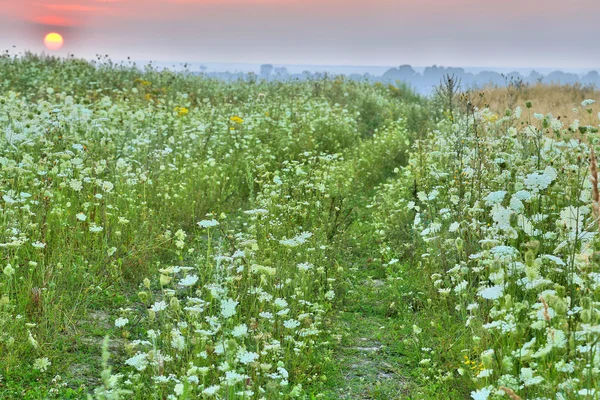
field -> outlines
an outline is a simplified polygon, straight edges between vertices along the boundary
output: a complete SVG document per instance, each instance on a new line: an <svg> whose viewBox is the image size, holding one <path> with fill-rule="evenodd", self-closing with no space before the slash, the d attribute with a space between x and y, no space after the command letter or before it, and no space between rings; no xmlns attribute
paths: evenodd
<svg viewBox="0 0 600 400"><path fill-rule="evenodd" d="M0 398L13 399L460 399L563 399L600 397L600 281L598 243L599 192L594 148L598 141L598 112L593 101L576 93L563 103L577 99L578 120L557 119L535 98L518 97L506 112L502 95L441 91L430 100L414 95L408 88L334 78L283 83L258 80L227 82L167 71L28 55L23 58L0 57L0 141Z"/></svg>

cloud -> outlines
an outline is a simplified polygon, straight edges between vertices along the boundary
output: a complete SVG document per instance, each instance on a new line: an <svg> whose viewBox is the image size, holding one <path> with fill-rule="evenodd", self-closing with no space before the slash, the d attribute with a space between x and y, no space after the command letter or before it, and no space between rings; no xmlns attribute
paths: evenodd
<svg viewBox="0 0 600 400"><path fill-rule="evenodd" d="M99 8L95 7L76 4L44 4L43 6L48 9L60 11L86 12L90 12L99 11Z"/></svg>

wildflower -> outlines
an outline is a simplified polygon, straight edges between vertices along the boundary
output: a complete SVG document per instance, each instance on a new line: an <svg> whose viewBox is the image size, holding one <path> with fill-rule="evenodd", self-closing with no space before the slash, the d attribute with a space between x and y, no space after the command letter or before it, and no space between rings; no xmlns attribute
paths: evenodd
<svg viewBox="0 0 600 400"><path fill-rule="evenodd" d="M483 199L485 200L487 206L491 206L495 204L500 204L503 200L507 192L503 190L499 191L498 191L490 193Z"/></svg>
<svg viewBox="0 0 600 400"><path fill-rule="evenodd" d="M197 225L203 228L210 228L219 225L219 222L216 220L214 219L210 219L212 220L203 220L197 223Z"/></svg>
<svg viewBox="0 0 600 400"><path fill-rule="evenodd" d="M207 396L213 396L220 390L220 386L218 385L214 385L204 389L202 393Z"/></svg>
<svg viewBox="0 0 600 400"><path fill-rule="evenodd" d="M45 372L47 369L51 364L51 363L47 357L42 357L44 358L39 358L34 361L33 368L40 371L41 372Z"/></svg>
<svg viewBox="0 0 600 400"><path fill-rule="evenodd" d="M175 107L174 111L178 114L177 115L181 117L186 115L189 113L189 109L185 107Z"/></svg>
<svg viewBox="0 0 600 400"><path fill-rule="evenodd" d="M125 364L129 365L135 368L136 370L141 371L145 370L148 364L148 359L147 361L148 355L144 353L139 352L134 356L130 358L125 361Z"/></svg>
<svg viewBox="0 0 600 400"><path fill-rule="evenodd" d="M535 377L534 372L532 368L522 368L521 371L519 378L525 387L529 386L533 386L538 384L544 381L544 378L539 376Z"/></svg>
<svg viewBox="0 0 600 400"><path fill-rule="evenodd" d="M487 400L492 392L492 388L490 387L485 387L487 388L483 388L476 391L472 391L471 394L471 398L474 400Z"/></svg>
<svg viewBox="0 0 600 400"><path fill-rule="evenodd" d="M479 296L480 296L486 299L491 300L499 299L503 294L504 287L499 285L489 287L482 289L481 288L478 292Z"/></svg>
<svg viewBox="0 0 600 400"><path fill-rule="evenodd" d="M262 318L269 320L273 320L274 316L271 312L260 312L259 315Z"/></svg>
<svg viewBox="0 0 600 400"><path fill-rule="evenodd" d="M247 364L251 363L255 361L259 358L258 354L254 352L249 352L245 350L241 349L243 350L238 351L237 356L239 362L243 364Z"/></svg>
<svg viewBox="0 0 600 400"><path fill-rule="evenodd" d="M248 329L246 325L244 324L240 324L233 328L232 332L232 336L237 337L242 337L246 335L248 331Z"/></svg>
<svg viewBox="0 0 600 400"><path fill-rule="evenodd" d="M313 265L309 263L299 263L297 266L297 268L301 271L307 271L313 268Z"/></svg>
<svg viewBox="0 0 600 400"><path fill-rule="evenodd" d="M179 330L175 329L174 328L171 332L171 346L175 349L181 351L185 349L185 339Z"/></svg>
<svg viewBox="0 0 600 400"><path fill-rule="evenodd" d="M242 124L244 121L241 117L237 116L232 116L231 118L230 116L230 121L238 124Z"/></svg>
<svg viewBox="0 0 600 400"><path fill-rule="evenodd" d="M80 212L81 213L76 214L76 219L80 221L84 221L88 218L87 217L84 213Z"/></svg>
<svg viewBox="0 0 600 400"><path fill-rule="evenodd" d="M195 284L198 280L199 279L197 275L189 275L179 281L179 284L182 286L191 286Z"/></svg>
<svg viewBox="0 0 600 400"><path fill-rule="evenodd" d="M151 306L151 310L155 312L159 312L164 310L168 307L167 306L166 302L162 301L157 301Z"/></svg>
<svg viewBox="0 0 600 400"><path fill-rule="evenodd" d="M7 264L7 265L3 270L4 275L8 276L6 277L10 277L15 273L15 269L10 265L12 264Z"/></svg>
<svg viewBox="0 0 600 400"><path fill-rule="evenodd" d="M46 244L38 241L32 243L32 247L39 249L42 249L46 247Z"/></svg>
<svg viewBox="0 0 600 400"><path fill-rule="evenodd" d="M279 241L279 243L287 247L296 247L301 245L305 243L312 235L312 233L308 232L303 232L298 235L290 239L283 239Z"/></svg>
<svg viewBox="0 0 600 400"><path fill-rule="evenodd" d="M69 186L76 192L78 192L82 190L83 186L82 182L80 180L76 179L72 179L71 181L70 179Z"/></svg>
<svg viewBox="0 0 600 400"><path fill-rule="evenodd" d="M101 226L99 226L94 223L91 223L89 227L89 231L93 233L98 233L103 231L103 227Z"/></svg>
<svg viewBox="0 0 600 400"><path fill-rule="evenodd" d="M28 340L32 347L37 348L38 348L39 345L37 341L31 332L32 331L28 331Z"/></svg>
<svg viewBox="0 0 600 400"><path fill-rule="evenodd" d="M223 300L221 302L221 315L225 318L229 318L235 315L236 313L236 307L239 303L230 298L229 299Z"/></svg>
<svg viewBox="0 0 600 400"><path fill-rule="evenodd" d="M115 320L115 326L118 328L120 328L124 326L129 322L128 318L127 318L120 317Z"/></svg>
<svg viewBox="0 0 600 400"><path fill-rule="evenodd" d="M300 322L296 320L292 319L290 319L285 321L284 322L284 326L289 329L294 329L300 326Z"/></svg>
<svg viewBox="0 0 600 400"><path fill-rule="evenodd" d="M595 103L596 101L592 99L587 99L583 101L582 101L581 105L582 107L586 107Z"/></svg>
<svg viewBox="0 0 600 400"><path fill-rule="evenodd" d="M177 383L174 388L174 392L177 396L181 396L183 394L184 390L184 385L181 383Z"/></svg>
<svg viewBox="0 0 600 400"><path fill-rule="evenodd" d="M113 190L114 186L114 184L108 181L103 181L102 183L102 187L103 191L107 192L111 192Z"/></svg>
<svg viewBox="0 0 600 400"><path fill-rule="evenodd" d="M245 214L252 215L264 215L268 214L268 210L264 209L251 209L253 210L248 210L244 211Z"/></svg>
<svg viewBox="0 0 600 400"><path fill-rule="evenodd" d="M274 301L274 305L279 308L284 308L288 306L288 303L285 299L281 298L276 298Z"/></svg>

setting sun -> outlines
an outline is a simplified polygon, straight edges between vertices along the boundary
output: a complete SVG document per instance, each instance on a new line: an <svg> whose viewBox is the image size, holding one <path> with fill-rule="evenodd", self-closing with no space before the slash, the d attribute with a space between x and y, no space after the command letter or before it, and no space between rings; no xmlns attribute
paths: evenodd
<svg viewBox="0 0 600 400"><path fill-rule="evenodd" d="M46 47L50 50L58 50L62 47L64 42L63 38L60 34L56 33L52 32L54 33L49 33L45 36L44 43Z"/></svg>

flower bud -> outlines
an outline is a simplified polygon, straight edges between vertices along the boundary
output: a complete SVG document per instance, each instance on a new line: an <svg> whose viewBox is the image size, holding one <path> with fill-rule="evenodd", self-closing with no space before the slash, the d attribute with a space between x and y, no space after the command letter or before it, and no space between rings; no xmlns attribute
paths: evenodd
<svg viewBox="0 0 600 400"><path fill-rule="evenodd" d="M172 278L166 275L162 274L160 276L160 282L161 286L165 286L169 284L171 282Z"/></svg>
<svg viewBox="0 0 600 400"><path fill-rule="evenodd" d="M171 308L175 311L179 311L180 309L180 302L178 298L176 297L172 297L170 300L170 304Z"/></svg>
<svg viewBox="0 0 600 400"><path fill-rule="evenodd" d="M580 314L581 316L581 321L584 323L590 323L590 322L592 319L592 310L588 309L583 309Z"/></svg>
<svg viewBox="0 0 600 400"><path fill-rule="evenodd" d="M534 263L536 257L533 251L530 250L525 253L525 262L527 266L532 267Z"/></svg>
<svg viewBox="0 0 600 400"><path fill-rule="evenodd" d="M461 237L457 238L456 237L455 244L458 251L462 251L462 250L464 247L464 242Z"/></svg>
<svg viewBox="0 0 600 400"><path fill-rule="evenodd" d="M149 299L150 297L148 293L144 291L140 291L138 294L138 298L139 298L141 302L146 303Z"/></svg>

